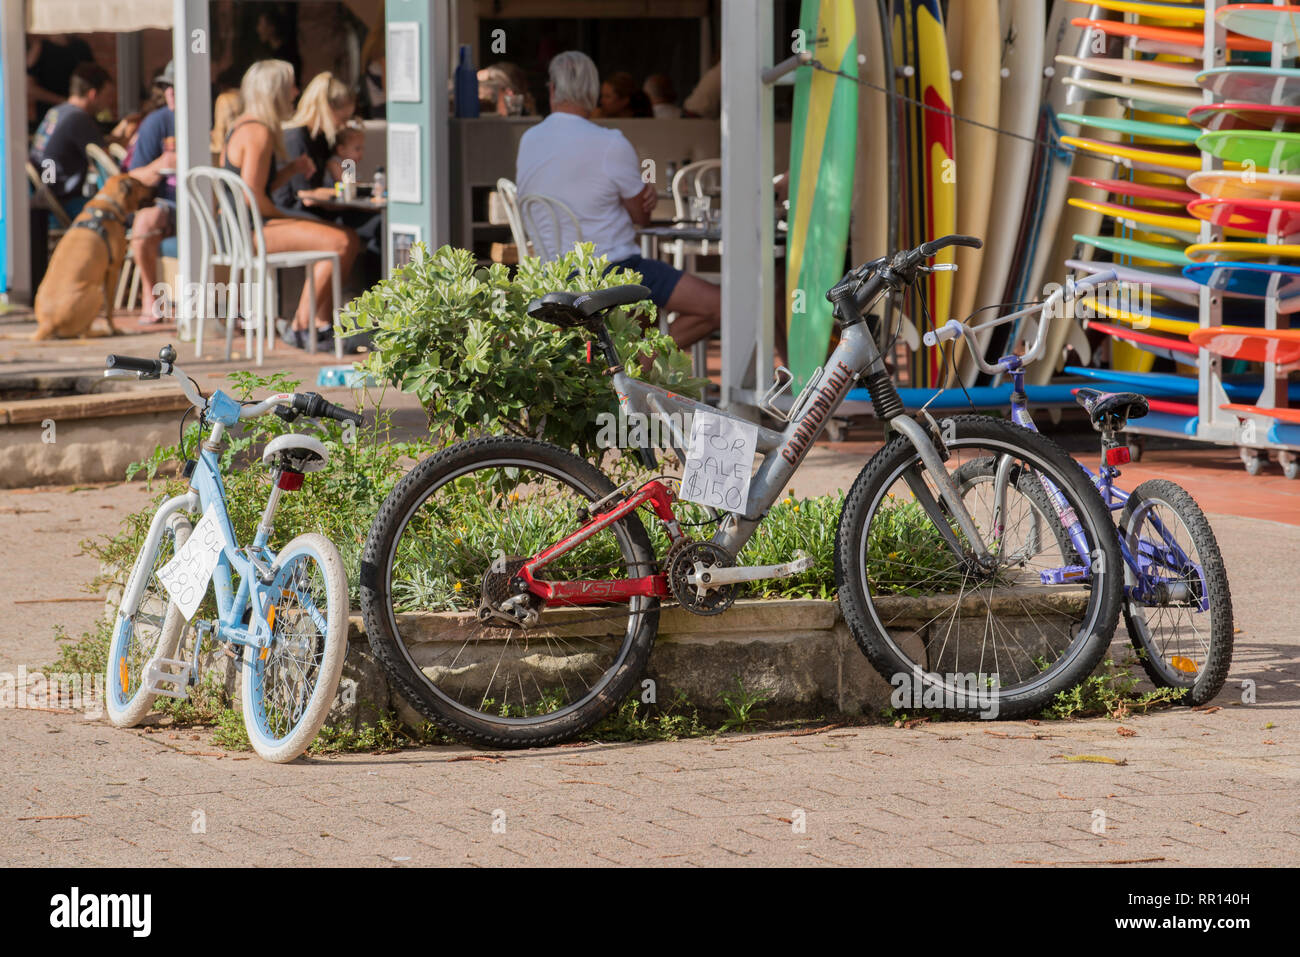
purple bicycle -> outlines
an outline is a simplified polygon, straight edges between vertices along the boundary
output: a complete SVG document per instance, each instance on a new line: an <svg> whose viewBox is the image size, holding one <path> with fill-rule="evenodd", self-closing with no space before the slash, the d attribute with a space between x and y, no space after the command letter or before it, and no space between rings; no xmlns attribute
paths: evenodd
<svg viewBox="0 0 1300 957"><path fill-rule="evenodd" d="M1221 553L1210 525L1192 495L1169 479L1151 479L1126 492L1115 484L1121 473L1119 466L1130 461L1130 450L1120 436L1128 420L1146 415L1149 401L1141 394L1080 388L1074 393L1101 437L1101 462L1096 472L1083 467L1112 513L1120 513L1115 527L1126 571L1122 609L1130 640L1148 677L1159 687L1185 689L1184 704L1201 705L1217 696L1227 676L1233 649L1233 617L1230 590ZM1011 420L1035 432L1024 384L1024 368L1042 355L1048 325L1060 303L1074 298L1074 282L1068 283L1045 302L979 325L980 331L1040 312L1034 344L1022 355L1006 355L990 365L981 357L972 327L955 320L924 336L928 346L963 336L982 371L1008 376L1013 384L1010 403ZM1025 494L1037 514L1029 535L1055 536L1066 564L1041 572L1045 584L1088 579L1097 568L1078 562L1078 550L1065 531L1048 479L1040 475L1015 482L1010 485ZM999 470L1013 467L1009 462L988 459L965 463L953 476L966 496L986 487L999 487ZM1091 285L1115 280L1113 272L1089 277ZM1030 541L1025 546L1036 550L1043 543Z"/></svg>

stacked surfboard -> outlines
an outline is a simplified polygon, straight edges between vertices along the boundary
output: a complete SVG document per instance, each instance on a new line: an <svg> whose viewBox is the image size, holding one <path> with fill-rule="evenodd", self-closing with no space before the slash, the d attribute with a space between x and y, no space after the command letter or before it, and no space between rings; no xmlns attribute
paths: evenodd
<svg viewBox="0 0 1300 957"><path fill-rule="evenodd" d="M1090 129L1120 133L1123 143L1108 143L1089 135L1063 138L1074 149L1112 161L1111 175L1085 181L1106 193L1106 198L1071 198L1070 205L1099 214L1108 228L1072 237L1092 252L1071 259L1068 266L1084 273L1115 267L1124 283L1124 296L1092 302L1091 332L1105 334L1111 344L1105 368L1070 366L1066 372L1100 379L1114 388L1133 388L1161 398L1162 406L1143 427L1194 435L1197 431L1197 360L1201 348L1245 362L1270 361L1283 366L1300 361L1300 335L1263 329L1264 300L1272 300L1283 315L1300 311L1300 70L1265 65L1275 44L1282 44L1284 56L1294 56L1300 35L1300 6L1235 4L1220 8L1215 16L1225 29L1229 65L1204 68L1205 9L1200 0L1153 2L1114 0L1099 5L1132 15L1124 21L1089 22L1088 28L1126 41L1128 57L1057 57L1059 63L1085 65L1109 79L1066 79L1067 84L1115 98L1126 110L1121 117L1067 117ZM1221 294L1226 327L1199 328L1200 290L1207 286ZM1222 381L1234 412L1261 393L1262 381L1257 375ZM1207 221L1222 228L1222 240L1200 243L1201 226ZM1219 158L1222 169L1202 172L1204 152ZM1156 361L1169 371L1153 372ZM1204 103L1207 89L1216 102Z"/></svg>

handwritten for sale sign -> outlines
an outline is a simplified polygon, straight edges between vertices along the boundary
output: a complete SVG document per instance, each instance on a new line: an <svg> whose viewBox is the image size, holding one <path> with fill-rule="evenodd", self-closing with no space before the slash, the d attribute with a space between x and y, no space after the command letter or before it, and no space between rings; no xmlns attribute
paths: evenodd
<svg viewBox="0 0 1300 957"><path fill-rule="evenodd" d="M708 412L698 412L693 416L691 438L681 485L680 499L727 511L745 511L757 445L758 430L756 424Z"/></svg>

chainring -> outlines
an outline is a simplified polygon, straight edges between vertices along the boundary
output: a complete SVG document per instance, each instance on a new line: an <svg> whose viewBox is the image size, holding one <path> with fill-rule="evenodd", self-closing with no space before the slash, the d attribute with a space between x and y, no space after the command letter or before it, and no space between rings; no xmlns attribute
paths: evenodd
<svg viewBox="0 0 1300 957"><path fill-rule="evenodd" d="M700 542L681 542L673 546L665 557L666 573L670 590L681 606L693 614L707 616L720 614L734 603L738 589L736 585L725 585L700 594L696 586L689 582L688 576L695 572L697 563L704 569L711 567L732 567L735 559L723 548L711 542Z"/></svg>

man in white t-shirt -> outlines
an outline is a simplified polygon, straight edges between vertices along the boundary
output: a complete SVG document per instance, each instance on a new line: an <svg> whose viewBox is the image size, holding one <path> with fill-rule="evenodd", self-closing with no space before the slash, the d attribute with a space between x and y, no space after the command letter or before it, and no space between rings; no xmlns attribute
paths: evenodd
<svg viewBox="0 0 1300 957"><path fill-rule="evenodd" d="M576 213L584 240L594 243L596 255L606 255L613 264L640 273L658 309L679 313L669 330L678 345L686 347L715 331L720 325L720 287L680 271L666 263L641 257L635 229L648 223L657 201L656 185L642 181L640 163L633 148L620 131L599 126L588 119L596 104L601 86L595 64L582 52L568 51L555 56L549 67L550 116L523 134L517 156L516 184L519 197L542 195L561 201ZM555 242L549 217L536 217L535 227L552 248L568 248L577 237L564 235L565 218L560 216L561 242Z"/></svg>

